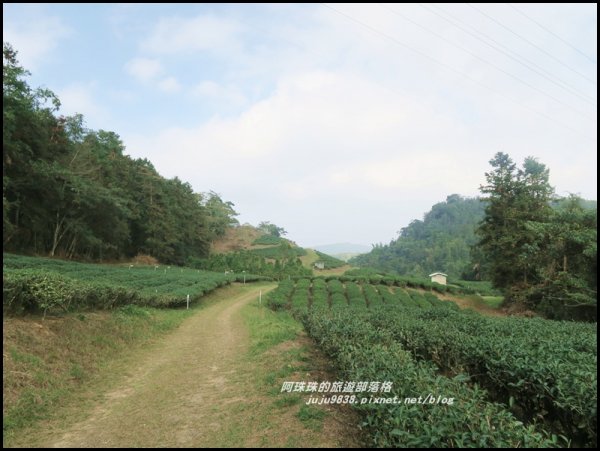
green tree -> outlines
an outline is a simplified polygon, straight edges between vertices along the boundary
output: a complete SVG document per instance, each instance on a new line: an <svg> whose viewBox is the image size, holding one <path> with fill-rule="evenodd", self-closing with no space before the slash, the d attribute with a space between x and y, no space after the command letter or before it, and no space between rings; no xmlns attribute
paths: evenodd
<svg viewBox="0 0 600 451"><path fill-rule="evenodd" d="M259 223L257 229L266 234L278 237L280 237L287 234L287 233L284 228L276 226L276 225L271 223L268 221L264 221L260 223Z"/></svg>
<svg viewBox="0 0 600 451"><path fill-rule="evenodd" d="M487 184L479 188L486 197L482 200L487 202L484 218L477 230L480 240L478 245L484 257L489 263L489 276L495 287L505 289L519 283L526 285L539 279L538 266L535 261L540 251L540 243L531 225L547 222L551 212L550 203L553 190L548 181L549 171L544 165L529 156L525 161L522 168L517 170L516 165L507 154L497 153L490 163L494 170L485 174Z"/></svg>
<svg viewBox="0 0 600 451"><path fill-rule="evenodd" d="M7 43L3 43L3 222L4 226L3 241L4 245L22 246L23 241L31 240L31 227L42 227L44 218L40 218L37 211L28 211L27 195L32 191L38 192L34 182L37 168L31 166L34 159L48 159L54 153L62 153L61 124L52 114L60 107L58 100L51 91L43 89L32 90L24 79L30 74L18 63L17 52ZM34 204L32 210L39 206Z"/></svg>
<svg viewBox="0 0 600 451"><path fill-rule="evenodd" d="M212 192L205 196L193 192L189 184L176 179L168 180L161 176L148 160L131 158L124 154L125 147L119 136L111 131L87 129L81 114L70 117L54 116L60 104L57 97L47 89L31 89L25 80L29 73L19 65L16 52L8 43L3 45L3 243L6 250L94 260L127 258L141 252L155 256L165 263L182 264L190 257L204 257L208 255L209 241L235 223L233 205Z"/></svg>
<svg viewBox="0 0 600 451"><path fill-rule="evenodd" d="M385 271L405 275L424 276L436 271L443 271L456 278L465 275L474 279L478 273L473 272L470 256L470 250L477 240L474 231L477 224L483 217L484 204L477 198L467 198L454 194L447 197L446 201L435 204L424 216L423 220L414 220L400 231L398 238L386 245L378 244L374 246L371 252L354 257L350 262L355 265L376 268Z"/></svg>
<svg viewBox="0 0 600 451"><path fill-rule="evenodd" d="M216 193L210 190L210 192L203 194L201 203L205 207L208 218L208 229L212 235L212 239L223 236L227 229L240 224L235 217L239 215L234 209L234 204L229 201L223 201L222 198Z"/></svg>
<svg viewBox="0 0 600 451"><path fill-rule="evenodd" d="M539 241L543 243L539 258L540 270L542 281L525 293L524 299L527 303L551 318L595 320L597 300L597 209L583 208L584 201L576 196L571 196L566 199L554 210L548 223L534 225L534 233L538 233Z"/></svg>
<svg viewBox="0 0 600 451"><path fill-rule="evenodd" d="M477 230L480 240L478 248L488 262L489 275L495 287L503 289L508 303L517 303L538 311L551 318L596 320L597 277L596 273L597 229L596 210L584 209L582 200L574 196L558 202L552 199L553 190L549 183L549 171L544 165L529 156L518 170L508 155L499 152L490 162L494 170L486 174L487 185L481 187L481 191L488 196L484 219ZM552 204L558 205L554 210Z"/></svg>

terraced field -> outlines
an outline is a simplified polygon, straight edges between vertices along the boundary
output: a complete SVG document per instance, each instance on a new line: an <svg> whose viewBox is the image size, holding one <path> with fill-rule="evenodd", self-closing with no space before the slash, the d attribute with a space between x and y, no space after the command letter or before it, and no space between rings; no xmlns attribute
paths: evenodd
<svg viewBox="0 0 600 451"><path fill-rule="evenodd" d="M61 260L3 254L3 310L10 313L61 311L84 309L109 309L120 305L133 304L160 307L176 307L186 305L188 298L192 303L215 289L245 277L246 282L263 279L249 274L235 275L193 269L164 266L125 266L86 264Z"/></svg>
<svg viewBox="0 0 600 451"><path fill-rule="evenodd" d="M440 300L434 293L393 286L344 280L302 279L297 281L285 281L271 294L269 302L273 309L290 309L303 322L306 330L336 364L340 377L349 380L386 380L394 382L394 389L390 395L401 399L425 397L429 394L457 400L453 405L388 404L375 406L361 403L364 397L358 396L355 407L362 413L374 446L490 447L553 446L594 446L597 440L596 413L597 391L597 325L513 317L501 318L483 316L473 311L459 309L453 302Z"/></svg>

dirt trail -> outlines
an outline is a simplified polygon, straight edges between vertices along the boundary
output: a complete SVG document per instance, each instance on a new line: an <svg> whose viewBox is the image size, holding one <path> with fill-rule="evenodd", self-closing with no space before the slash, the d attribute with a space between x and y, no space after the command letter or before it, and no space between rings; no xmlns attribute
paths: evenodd
<svg viewBox="0 0 600 451"><path fill-rule="evenodd" d="M235 420L233 406L244 401L245 374L242 362L238 358L247 348L247 330L238 314L239 310L258 295L258 288L212 305L186 320L178 329L143 354L116 390L106 393L102 401L87 419L72 426L44 445L50 447L195 447L210 446L216 437Z"/></svg>

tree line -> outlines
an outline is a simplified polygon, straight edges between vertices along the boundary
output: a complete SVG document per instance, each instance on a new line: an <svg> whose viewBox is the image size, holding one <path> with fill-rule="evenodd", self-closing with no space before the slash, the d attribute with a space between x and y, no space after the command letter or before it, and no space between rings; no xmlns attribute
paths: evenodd
<svg viewBox="0 0 600 451"><path fill-rule="evenodd" d="M445 202L438 203L420 220L413 221L399 232L399 237L388 244L374 246L371 252L354 258L349 263L365 267L371 267L397 274L422 277L433 271L443 271L449 274L450 279L487 280L504 293L506 304L516 304L542 313L550 318L595 320L597 291L597 210L595 201L586 201L574 195L563 198L556 197L549 180L549 169L532 157L527 157L519 169L508 154L498 153L490 162L493 169L485 174L486 184L480 188L483 197L470 199L455 195L448 196Z"/></svg>
<svg viewBox="0 0 600 451"><path fill-rule="evenodd" d="M169 179L162 177L148 159L134 159L124 154L125 146L117 134L111 131L86 129L82 115L62 116L57 114L60 104L58 97L50 90L30 87L26 79L29 74L18 62L17 53L7 42L3 46L3 250L87 260L112 260L132 257L139 253L148 254L165 263L182 264L191 257L207 257L211 240L224 234L227 228L237 223L234 205L213 192L195 193L190 184L177 178Z"/></svg>
<svg viewBox="0 0 600 451"><path fill-rule="evenodd" d="M210 271L223 272L232 272L238 275L243 272L272 278L278 280L282 280L288 277L308 277L312 276L312 270L303 266L301 260L293 254L288 254L280 253L277 258L269 259L248 250L243 250L232 253L211 255L206 258L190 258L187 263L191 267Z"/></svg>

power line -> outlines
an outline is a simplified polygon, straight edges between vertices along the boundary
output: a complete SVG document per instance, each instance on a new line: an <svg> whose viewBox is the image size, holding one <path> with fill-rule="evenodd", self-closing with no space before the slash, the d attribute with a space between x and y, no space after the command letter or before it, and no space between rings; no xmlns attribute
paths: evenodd
<svg viewBox="0 0 600 451"><path fill-rule="evenodd" d="M565 44L570 47L595 64L597 64L596 60L589 56L585 53L564 39L542 24L528 15L524 12L512 4L507 3L507 5L537 25L541 28L549 33L561 41Z"/></svg>
<svg viewBox="0 0 600 451"><path fill-rule="evenodd" d="M501 53L532 71L556 85L578 97L594 106L597 105L595 99L591 98L558 77L552 74L534 62L518 54L493 38L449 13L438 6L432 5L435 8L444 13L448 18L437 12L426 5L420 3L420 6L444 20L465 33L473 37L484 44ZM497 45L491 44L478 36L480 35ZM468 27L474 31L473 33L464 27Z"/></svg>
<svg viewBox="0 0 600 451"><path fill-rule="evenodd" d="M449 40L442 35L416 22L405 15L386 6L385 8L391 12L403 18L407 21L435 36L447 43L469 54L475 58L491 66L497 70L514 79L526 86L536 91L562 105L576 112L582 116L591 120L594 121L595 119L559 99L515 75L505 70L496 64L485 59L470 50L459 44L457 44Z"/></svg>
<svg viewBox="0 0 600 451"><path fill-rule="evenodd" d="M563 66L595 85L597 84L596 81L590 78L573 68L569 64L565 63L541 47L514 31L483 11L469 3L465 3L470 7L500 26L521 39L545 54Z"/></svg>
<svg viewBox="0 0 600 451"><path fill-rule="evenodd" d="M324 3L320 3L325 7L353 22L386 39L412 52L417 54L426 59L477 84L498 95L542 117L576 133L592 143L591 139L584 135L578 130L553 118L550 116L516 100L464 73L443 62L436 59L414 48L391 36L359 20Z"/></svg>

